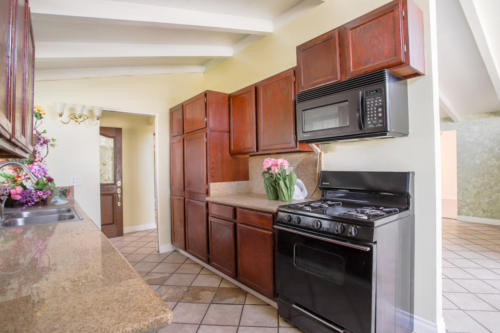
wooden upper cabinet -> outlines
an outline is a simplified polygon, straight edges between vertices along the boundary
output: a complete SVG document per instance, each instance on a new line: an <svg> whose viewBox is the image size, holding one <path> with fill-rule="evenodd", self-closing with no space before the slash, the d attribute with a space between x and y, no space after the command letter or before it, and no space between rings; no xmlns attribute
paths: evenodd
<svg viewBox="0 0 500 333"><path fill-rule="evenodd" d="M184 204L185 206L185 201L183 197L171 197L171 209L172 231L172 244L179 248L185 249L185 220L184 213L185 209Z"/></svg>
<svg viewBox="0 0 500 333"><path fill-rule="evenodd" d="M201 129L206 127L207 118L206 109L206 97L205 92L194 97L183 103L183 123L184 133L186 133Z"/></svg>
<svg viewBox="0 0 500 333"><path fill-rule="evenodd" d="M35 50L29 5L27 0L7 0L0 3L0 85L3 89L0 93L0 157L27 158L32 151L33 129L33 102L34 80L34 68Z"/></svg>
<svg viewBox="0 0 500 333"><path fill-rule="evenodd" d="M339 30L333 30L317 37L297 47L297 69L298 91L302 91L326 84L336 82L342 80Z"/></svg>
<svg viewBox="0 0 500 333"><path fill-rule="evenodd" d="M184 141L182 135L177 137L172 137L170 143L170 177L171 195L181 196L184 195Z"/></svg>
<svg viewBox="0 0 500 333"><path fill-rule="evenodd" d="M184 154L185 162L184 168L185 174L184 173L185 181L185 197L197 200L204 200L206 196L208 187L207 178L207 135L205 131L190 133L184 136Z"/></svg>
<svg viewBox="0 0 500 333"><path fill-rule="evenodd" d="M257 124L258 152L292 150L297 149L297 145L295 129L295 91L294 70L292 69L278 74L256 84L257 104Z"/></svg>
<svg viewBox="0 0 500 333"><path fill-rule="evenodd" d="M177 136L182 135L184 131L183 126L183 113L182 104L174 107L170 110L170 135L173 136Z"/></svg>
<svg viewBox="0 0 500 333"><path fill-rule="evenodd" d="M205 92L206 96L206 103L207 113L208 129L212 131L229 131L229 114L228 99L228 95L224 93L209 90Z"/></svg>
<svg viewBox="0 0 500 333"><path fill-rule="evenodd" d="M257 152L256 113L255 86L253 85L229 95L230 121L230 148L231 154L247 154Z"/></svg>
<svg viewBox="0 0 500 333"><path fill-rule="evenodd" d="M421 10L408 0L395 0L346 24L341 28L344 52L346 78L352 77L385 68L389 68L401 76L408 77L424 74L423 22Z"/></svg>
<svg viewBox="0 0 500 333"><path fill-rule="evenodd" d="M12 141L19 147L27 152L31 152L32 145L32 129L29 117L32 117L33 100L32 95L34 93L27 90L28 67L33 64L33 60L29 61L27 57L28 51L28 42L30 47L32 59L34 52L33 50L34 46L30 31L30 17L28 4L26 0L17 0L15 34L15 59L16 59L13 76L13 83L15 86L13 98L13 120L14 124L12 136ZM31 105L28 105L28 97L29 97ZM30 70L32 77L34 73Z"/></svg>

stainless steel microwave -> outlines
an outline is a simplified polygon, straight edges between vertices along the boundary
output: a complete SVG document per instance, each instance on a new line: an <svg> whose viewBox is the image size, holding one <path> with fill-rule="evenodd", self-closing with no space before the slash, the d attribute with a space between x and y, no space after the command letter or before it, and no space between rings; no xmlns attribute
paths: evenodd
<svg viewBox="0 0 500 333"><path fill-rule="evenodd" d="M324 142L351 139L359 139L377 137L392 137L407 136L409 131L407 84L405 80L388 70L381 70L340 82L302 92L297 95L296 102L297 136L300 142Z"/></svg>

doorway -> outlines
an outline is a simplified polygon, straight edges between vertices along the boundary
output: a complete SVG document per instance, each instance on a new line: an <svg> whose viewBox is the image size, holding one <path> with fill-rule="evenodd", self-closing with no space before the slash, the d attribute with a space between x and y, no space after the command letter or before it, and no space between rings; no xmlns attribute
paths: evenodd
<svg viewBox="0 0 500 333"><path fill-rule="evenodd" d="M155 117L147 114L138 114L110 111L104 111L100 119L101 133L104 128L111 128L120 133L120 139L121 153L115 151L114 159L121 159L115 163L120 163L121 167L115 166L116 171L115 178L119 177L114 187L109 190L115 190L113 200L101 184L101 204L102 226L103 232L109 237L126 236L137 236L141 232L157 235L156 190L155 155ZM111 150L101 143L101 182L106 181L110 182L112 177L107 175L110 171L110 155L102 150ZM120 217L122 226L121 233L109 234L105 232L106 227L114 220L118 226ZM114 205L116 209L111 212L110 205ZM101 138L101 142L106 142L110 145L109 141Z"/></svg>
<svg viewBox="0 0 500 333"><path fill-rule="evenodd" d="M123 236L123 216L122 193L122 128L100 127L100 186L101 210L101 231L109 238Z"/></svg>

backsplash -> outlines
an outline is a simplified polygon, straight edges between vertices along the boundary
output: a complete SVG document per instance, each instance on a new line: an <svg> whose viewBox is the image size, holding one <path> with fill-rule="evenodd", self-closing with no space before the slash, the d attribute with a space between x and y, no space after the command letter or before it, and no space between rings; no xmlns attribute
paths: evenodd
<svg viewBox="0 0 500 333"><path fill-rule="evenodd" d="M283 154L263 155L251 156L249 159L249 191L253 193L265 194L262 175L262 167L264 159L269 157L276 158L283 158L287 160L293 168L298 178L303 181L308 191L308 195L310 198L316 187L318 181L317 168L318 159L316 153L312 152L303 152L299 153L289 153ZM316 192L315 197L319 197L319 191Z"/></svg>
<svg viewBox="0 0 500 333"><path fill-rule="evenodd" d="M441 122L441 130L457 130L458 204L458 215L497 219L500 219L500 179L500 145L500 113L493 113L489 115L484 115L480 117L468 118L457 123Z"/></svg>

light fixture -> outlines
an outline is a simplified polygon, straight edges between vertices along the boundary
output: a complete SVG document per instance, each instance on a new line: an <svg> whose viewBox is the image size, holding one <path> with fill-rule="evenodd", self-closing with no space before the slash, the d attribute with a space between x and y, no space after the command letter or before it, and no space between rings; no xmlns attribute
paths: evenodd
<svg viewBox="0 0 500 333"><path fill-rule="evenodd" d="M102 108L95 106L87 106L80 104L76 104L68 105L64 103L57 103L57 113L62 124L68 124L72 122L77 124L81 124L86 121L90 119L92 113L98 122L102 114Z"/></svg>

